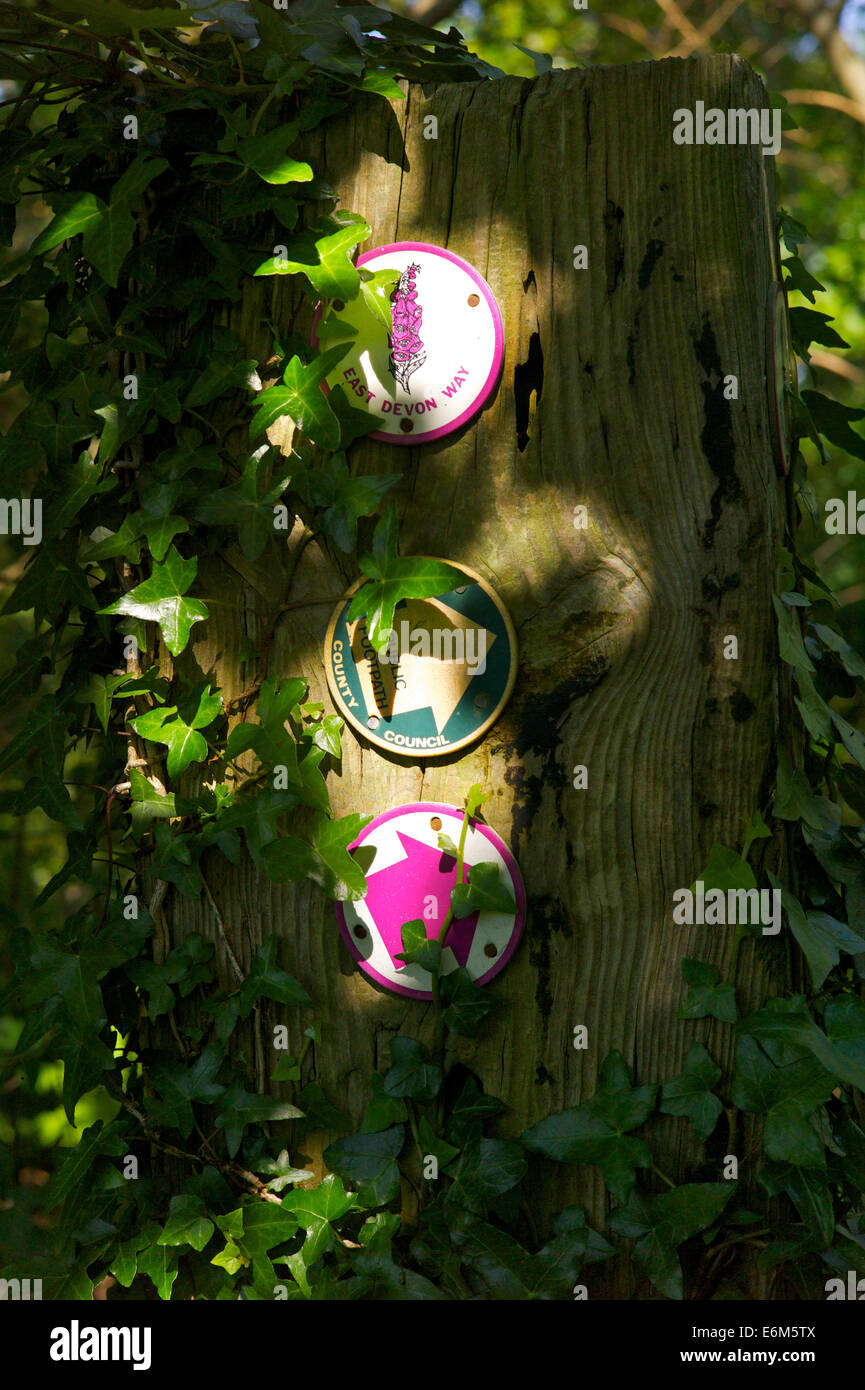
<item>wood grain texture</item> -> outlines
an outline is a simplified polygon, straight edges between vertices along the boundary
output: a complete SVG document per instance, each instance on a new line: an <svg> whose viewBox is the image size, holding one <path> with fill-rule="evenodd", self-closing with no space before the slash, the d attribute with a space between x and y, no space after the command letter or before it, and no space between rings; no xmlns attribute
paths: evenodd
<svg viewBox="0 0 865 1390"><path fill-rule="evenodd" d="M769 104L759 80L742 60L716 56L409 90L405 104L361 99L352 113L309 137L308 156L339 194L338 206L363 213L373 229L367 247L411 238L445 245L477 266L493 288L506 326L501 385L477 420L455 435L415 449L361 441L350 453L361 472L404 471L400 500L403 553L430 553L466 563L486 576L509 607L520 639L520 671L511 704L480 746L448 763L389 762L346 733L341 768L329 779L336 812L370 811L423 799L458 803L475 780L492 793L486 818L519 858L530 903L524 944L490 989L500 1005L479 1041L456 1040L452 1051L510 1106L498 1132L506 1135L592 1094L601 1060L619 1048L642 1083L675 1076L693 1042L704 1041L724 1068L730 1063L730 1029L710 1021L677 1023L683 954L723 964L731 957L732 929L672 926L672 892L693 882L714 840L736 847L773 777L778 671L771 598L785 499L773 467L766 400L764 312L774 270L772 165L758 147L683 147L672 143L673 110L683 106L760 107ZM369 1098L367 1074L388 1064L388 1041L397 1031L431 1039L430 1008L380 991L354 968L338 935L332 906L313 885L274 887L245 863L236 870L217 857L204 863L209 884L244 966L263 936L275 929L285 942L284 964L311 990L323 1034L309 1072L355 1120ZM234 698L259 671L239 659L243 637L259 642L287 598L287 557L269 554L255 567L233 550L204 564L196 592L214 601L211 620L195 630L194 662ZM276 624L268 673L304 676L330 708L320 649L333 601L357 575L346 559L313 543L305 549L289 592L294 608ZM595 1171L536 1162L527 1179L528 1199L540 1229L563 1203L578 1201L603 1226L607 1200ZM651 1132L659 1166L675 1178L718 1179L724 1136L707 1160L685 1121L659 1121ZM737 982L745 1005L783 986L789 967L784 936L742 949ZM233 319L261 360L272 351L261 321L274 305L284 324L297 308L282 283L254 281ZM171 896L167 910L178 938L194 928L215 939L228 983L231 977L210 907ZM635 1286L592 1268L591 1296L626 1295ZM268 1003L261 1012L265 1043L275 1021L304 1026ZM724 635L738 637L739 660L722 658ZM588 1051L571 1046L576 1023L589 1029ZM739 400L724 400L724 375L738 377ZM571 786L576 764L588 766L588 790ZM543 389L522 400L535 375L541 349ZM573 247L588 248L588 270L574 269ZM423 138L426 115L438 117L438 139ZM572 524L577 504L588 507L588 529ZM305 333L311 314L303 304L294 328ZM315 1160L332 1135L304 1146Z"/></svg>

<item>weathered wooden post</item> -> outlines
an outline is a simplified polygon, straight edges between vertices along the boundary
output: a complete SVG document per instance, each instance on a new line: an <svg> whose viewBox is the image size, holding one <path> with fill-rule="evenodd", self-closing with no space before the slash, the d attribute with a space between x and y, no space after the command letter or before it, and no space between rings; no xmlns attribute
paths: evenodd
<svg viewBox="0 0 865 1390"><path fill-rule="evenodd" d="M338 815L428 799L458 805L474 781L493 793L484 814L520 862L530 907L523 947L491 988L501 1004L479 1041L457 1041L457 1053L509 1107L499 1129L504 1136L593 1093L600 1061L618 1048L643 1082L676 1075L694 1041L705 1041L719 1062L729 1062L727 1034L710 1019L676 1024L683 955L728 964L734 933L723 928L673 926L672 894L693 882L715 840L737 846L775 771L770 748L779 704L771 591L785 505L770 442L765 312L770 285L777 277L771 159L758 144L676 143L674 112L767 108L766 92L743 60L717 56L408 90L405 104L367 101L310 137L314 166L325 169L343 207L362 213L373 228L369 246L413 239L449 247L484 274L501 306L506 341L502 382L481 415L458 433L413 449L360 440L351 453L360 472L406 471L400 497L403 549L466 563L490 581L509 607L521 644L517 685L504 713L477 747L446 762L396 762L364 748L349 730L331 798ZM365 1077L387 1059L387 1041L400 1030L430 1040L429 1006L376 990L352 964L337 932L332 904L308 882L281 888L215 857L210 885L246 956L271 929L284 938L286 965L311 989L323 1030L314 1065L331 1098L356 1120L368 1098ZM283 577L231 553L201 568L202 591L233 595L216 606L195 651L202 670L215 669L229 701L249 680L240 658L245 636L257 643L275 622L268 673L307 677L313 697L328 701L321 646L333 601L357 578L340 555L311 544L300 557L286 614ZM602 1225L606 1196L596 1172L537 1161L526 1182L538 1227L564 1202L580 1201ZM249 285L238 322L259 359L272 349L260 321L273 281ZM683 1148L661 1121L653 1137L666 1169L682 1181L704 1161L697 1140ZM177 900L174 929L216 936L209 904ZM739 963L738 984L747 1005L766 981L760 949L747 947ZM574 1048L575 1026L587 1028L587 1048ZM310 328L305 305L294 331Z"/></svg>

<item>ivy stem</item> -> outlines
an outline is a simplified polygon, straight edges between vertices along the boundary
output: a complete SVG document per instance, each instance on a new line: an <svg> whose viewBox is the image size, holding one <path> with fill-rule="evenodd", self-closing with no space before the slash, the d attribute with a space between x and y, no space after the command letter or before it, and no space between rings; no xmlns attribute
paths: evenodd
<svg viewBox="0 0 865 1390"><path fill-rule="evenodd" d="M729 978L735 989L737 968L740 946L745 934L738 927L734 940L730 963Z"/></svg>
<svg viewBox="0 0 865 1390"><path fill-rule="evenodd" d="M671 1180L668 1176L655 1165L653 1164L650 1170L663 1180L671 1189L676 1187L675 1182Z"/></svg>

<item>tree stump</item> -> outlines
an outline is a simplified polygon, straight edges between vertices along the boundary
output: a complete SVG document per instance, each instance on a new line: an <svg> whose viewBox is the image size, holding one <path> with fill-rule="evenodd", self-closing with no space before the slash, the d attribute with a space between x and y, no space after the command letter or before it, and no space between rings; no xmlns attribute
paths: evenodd
<svg viewBox="0 0 865 1390"><path fill-rule="evenodd" d="M309 157L338 193L338 206L362 213L373 229L366 248L405 239L436 243L457 252L485 275L503 312L506 354L500 385L478 418L457 433L417 448L359 440L349 454L358 472L404 472L398 497L403 552L435 555L471 566L489 580L510 610L521 646L517 684L506 710L477 747L447 761L386 760L345 730L341 768L329 779L335 813L374 812L422 799L459 805L474 781L493 794L483 813L521 865L529 902L523 945L489 989L499 1003L478 1040L453 1039L451 1052L509 1105L498 1129L505 1137L592 1094L602 1059L617 1048L642 1082L672 1078L697 1040L729 1069L731 1031L708 1020L677 1022L683 955L728 966L734 930L672 925L673 890L692 884L715 841L740 848L746 825L771 788L779 697L772 595L785 492L773 466L766 389L765 304L778 271L771 162L757 145L684 146L673 142L673 112L682 107L761 108L769 105L760 80L740 58L715 57L548 73L540 77L407 88L405 104L361 97L352 111L308 136ZM311 992L322 1038L304 1069L355 1122L370 1098L368 1073L388 1066L388 1041L399 1032L431 1041L431 1007L376 989L353 964L340 938L331 902L312 884L279 886L215 856L203 868L243 965L271 930L285 942L283 963ZM304 547L288 590L290 560L252 565L233 549L203 564L196 592L212 603L210 621L196 629L195 659L233 699L261 670L241 656L273 626L267 675L302 675L330 709L321 648L332 606L358 574L351 562L315 542ZM559 1206L578 1201L603 1228L607 1198L597 1170L535 1161L526 1179L527 1198L541 1235ZM273 350L262 324L273 294L282 324L307 332L311 308L281 282L251 280L233 322L260 360ZM719 1180L720 1155L709 1158L681 1121L658 1121L650 1136L658 1163L671 1177ZM784 986L790 967L784 937L744 946L737 971L744 1005ZM194 929L213 939L229 984L232 978L211 905L169 895L175 937ZM307 1022L262 1005L264 1049L277 1021L299 1034ZM317 1163L332 1133L300 1146ZM586 1050L573 1047L576 1024L589 1030ZM737 637L738 659L724 659L726 636ZM573 786L579 766L587 768L587 788Z"/></svg>

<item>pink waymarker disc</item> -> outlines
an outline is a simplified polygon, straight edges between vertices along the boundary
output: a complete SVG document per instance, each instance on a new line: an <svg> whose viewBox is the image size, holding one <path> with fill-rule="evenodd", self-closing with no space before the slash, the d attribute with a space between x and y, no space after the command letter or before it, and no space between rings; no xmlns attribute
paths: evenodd
<svg viewBox="0 0 865 1390"><path fill-rule="evenodd" d="M462 810L437 803L411 803L377 815L349 848L363 846L376 852L367 873L367 894L359 901L334 904L340 929L351 955L365 974L392 992L419 999L431 1000L431 974L417 965L409 965L395 958L402 952L401 924L416 919L424 920L429 938L436 939L450 906L450 892L456 881L456 860L438 846L438 834L445 833L457 845L463 821ZM448 930L442 961L442 976L463 965L477 985L484 985L502 970L517 948L525 918L525 893L517 864L504 842L490 827L475 821L467 831L464 861L466 868L484 861L498 866L501 881L512 888L516 913L484 911L454 922Z"/></svg>
<svg viewBox="0 0 865 1390"><path fill-rule="evenodd" d="M312 343L321 349L350 340L350 349L325 380L325 390L340 384L352 405L372 412L380 424L368 437L392 443L427 443L457 430L479 412L497 384L503 361L504 341L502 318L492 290L477 270L454 252L430 244L412 241L387 244L361 254L356 265L373 273L393 269L392 332L374 315L361 295L345 304L333 300L317 306L313 322Z"/></svg>

